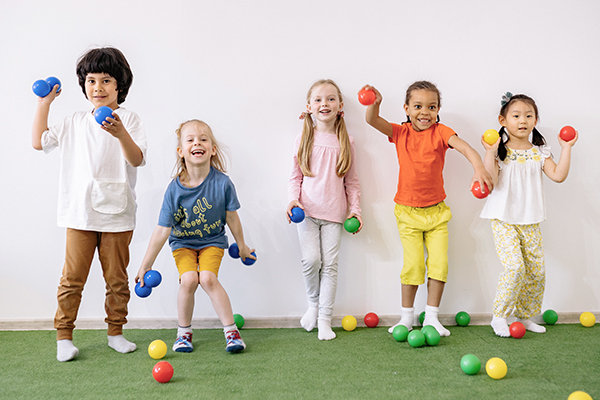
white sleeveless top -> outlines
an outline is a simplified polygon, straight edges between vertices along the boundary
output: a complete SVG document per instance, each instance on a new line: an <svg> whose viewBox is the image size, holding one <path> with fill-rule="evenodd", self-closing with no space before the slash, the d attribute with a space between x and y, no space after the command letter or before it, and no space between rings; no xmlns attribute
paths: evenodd
<svg viewBox="0 0 600 400"><path fill-rule="evenodd" d="M504 161L496 158L500 170L497 184L488 198L479 217L487 219L497 219L509 224L524 225L539 223L546 219L545 202L543 190L543 173L542 169L546 158L551 157L550 146L534 146L527 150L514 150L507 147L507 155Z"/></svg>

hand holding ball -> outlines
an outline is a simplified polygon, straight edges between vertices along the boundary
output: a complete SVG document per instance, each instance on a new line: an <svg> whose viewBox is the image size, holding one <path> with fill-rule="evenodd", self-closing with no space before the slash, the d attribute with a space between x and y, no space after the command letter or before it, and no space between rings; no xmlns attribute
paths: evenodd
<svg viewBox="0 0 600 400"><path fill-rule="evenodd" d="M293 207L291 211L291 213L290 220L295 223L299 223L303 221L305 217L305 214L303 210L299 207Z"/></svg>
<svg viewBox="0 0 600 400"><path fill-rule="evenodd" d="M486 184L484 184L485 190L485 192L482 192L482 189L480 184L477 180L471 189L472 192L475 197L479 199L482 199L487 197L489 193L489 190Z"/></svg>
<svg viewBox="0 0 600 400"><path fill-rule="evenodd" d="M357 232L360 227L360 223L358 219L355 217L351 217L353 218L348 218L344 223L344 227L346 231L350 233L354 233Z"/></svg>
<svg viewBox="0 0 600 400"><path fill-rule="evenodd" d="M152 288L151 287L147 285L141 286L139 281L136 285L135 288L135 292L137 296L141 298L145 298L149 296L152 292Z"/></svg>
<svg viewBox="0 0 600 400"><path fill-rule="evenodd" d="M113 118L113 111L110 107L106 106L102 106L98 108L97 108L94 114L95 119L98 124L103 125L103 122L105 122L107 118Z"/></svg>
<svg viewBox="0 0 600 400"><path fill-rule="evenodd" d="M234 258L240 258L239 249L237 243L233 243L233 244L229 246L228 252L231 257ZM250 258L246 258L242 260L241 260L243 264L249 266L253 265L256 261L256 260ZM256 253L252 251L251 255L255 257L256 257Z"/></svg>
<svg viewBox="0 0 600 400"><path fill-rule="evenodd" d="M55 85L59 85L57 90L57 94L61 89L61 83L59 79L55 77L50 77L45 80L39 80L35 81L32 87L33 92L38 96L43 98L47 96L51 92Z"/></svg>
<svg viewBox="0 0 600 400"><path fill-rule="evenodd" d="M161 283L162 279L161 273L155 270L150 270L145 273L144 278L144 282L145 286L148 286L152 288L156 287Z"/></svg>
<svg viewBox="0 0 600 400"><path fill-rule="evenodd" d="M363 105L368 106L374 103L376 99L376 95L374 91L370 89L361 89L358 94L358 98L360 103Z"/></svg>
<svg viewBox="0 0 600 400"><path fill-rule="evenodd" d="M576 132L574 128L570 126L564 126L560 131L560 138L565 141L570 141L574 139L576 135Z"/></svg>
<svg viewBox="0 0 600 400"><path fill-rule="evenodd" d="M498 139L499 137L499 132L494 129L489 129L484 132L484 133L483 137L485 142L489 144L490 145L494 145Z"/></svg>

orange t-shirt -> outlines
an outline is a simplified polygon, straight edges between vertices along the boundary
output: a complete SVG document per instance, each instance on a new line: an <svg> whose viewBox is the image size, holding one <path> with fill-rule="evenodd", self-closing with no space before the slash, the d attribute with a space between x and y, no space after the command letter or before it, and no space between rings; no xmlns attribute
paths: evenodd
<svg viewBox="0 0 600 400"><path fill-rule="evenodd" d="M449 147L448 142L449 138L456 134L452 129L444 125L437 123L427 130L419 132L414 130L411 123L405 123L401 125L392 123L393 135L388 140L396 145L399 167L398 187L394 201L399 204L414 207L426 207L437 204L446 198L444 187L443 172L446 151Z"/></svg>

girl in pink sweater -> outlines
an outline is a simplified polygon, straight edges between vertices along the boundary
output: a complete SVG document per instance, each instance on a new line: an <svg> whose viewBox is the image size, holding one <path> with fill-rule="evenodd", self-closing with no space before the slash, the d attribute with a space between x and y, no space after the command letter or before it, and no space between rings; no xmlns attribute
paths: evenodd
<svg viewBox="0 0 600 400"><path fill-rule="evenodd" d="M331 320L337 285L338 255L341 241L342 225L347 218L356 217L360 223L357 233L361 230L363 225L360 213L360 188L355 166L354 139L348 135L343 116L343 100L339 87L331 80L320 80L313 84L307 93L307 111L300 116L304 121L303 132L296 139L292 173L288 185L289 204L287 208L288 222L291 222L292 208L299 207L304 210L306 218L297 225L302 258L303 272L309 308L301 319L301 326L309 332L318 324L318 339L323 340L330 340L337 337L331 328Z"/></svg>

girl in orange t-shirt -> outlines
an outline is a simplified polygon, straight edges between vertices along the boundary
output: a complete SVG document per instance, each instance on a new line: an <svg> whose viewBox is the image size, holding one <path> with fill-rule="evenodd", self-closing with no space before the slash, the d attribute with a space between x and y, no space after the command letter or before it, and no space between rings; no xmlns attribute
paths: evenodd
<svg viewBox="0 0 600 400"><path fill-rule="evenodd" d="M477 181L484 187L493 188L491 177L485 168L479 154L467 143L458 137L453 130L439 123L438 113L441 105L440 92L434 84L426 81L417 81L407 88L404 110L407 116L407 122L401 125L391 123L378 115L383 96L374 87L367 85L361 90L373 90L377 96L375 102L366 109L366 122L389 137L389 141L395 144L398 157L399 169L398 190L395 197L395 213L404 253L404 262L401 274L402 292L402 308L400 321L389 329L390 334L396 326L401 324L411 330L414 318L414 300L419 285L424 283L425 268L427 267L428 293L423 325L433 325L441 336L449 336L451 332L441 325L438 318L439 307L448 272L448 234L447 225L452 216L449 207L443 202L446 196L443 185L443 169L447 148L454 148L464 155L472 165L475 171L471 185ZM428 254L426 263L424 257L425 246Z"/></svg>

